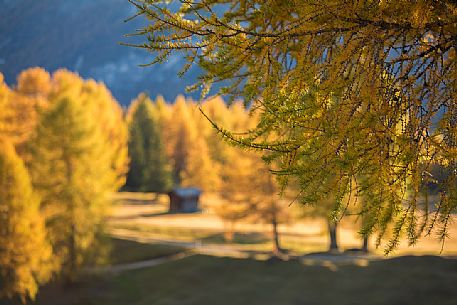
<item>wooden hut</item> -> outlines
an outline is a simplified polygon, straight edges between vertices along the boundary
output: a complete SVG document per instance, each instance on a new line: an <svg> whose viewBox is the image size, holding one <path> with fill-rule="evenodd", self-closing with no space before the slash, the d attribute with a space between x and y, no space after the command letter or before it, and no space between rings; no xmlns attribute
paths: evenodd
<svg viewBox="0 0 457 305"><path fill-rule="evenodd" d="M169 212L194 212L199 211L199 198L201 194L200 189L196 188L189 187L187 188L176 188L168 193L170 200Z"/></svg>

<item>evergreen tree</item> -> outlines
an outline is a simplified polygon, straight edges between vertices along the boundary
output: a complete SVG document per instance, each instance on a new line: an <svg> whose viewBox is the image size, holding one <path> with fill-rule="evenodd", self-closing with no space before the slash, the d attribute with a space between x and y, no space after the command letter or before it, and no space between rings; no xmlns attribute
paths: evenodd
<svg viewBox="0 0 457 305"><path fill-rule="evenodd" d="M171 174L169 168L169 163L162 140L162 134L158 117L154 110L151 100L144 94L140 94L130 107L128 115L130 169L128 173L126 186L130 189L139 191L160 192L167 192L172 186Z"/></svg>
<svg viewBox="0 0 457 305"><path fill-rule="evenodd" d="M0 299L4 297L12 298L19 296L24 303L27 298L34 299L38 289L38 285L46 282L50 277L53 266L51 262L51 249L46 237L44 221L40 212L39 198L33 192L29 176L23 162L15 152L13 146L7 141L0 137Z"/></svg>
<svg viewBox="0 0 457 305"><path fill-rule="evenodd" d="M116 175L111 166L111 155L107 150L104 136L97 127L97 118L92 116L83 105L68 93L55 94L55 100L51 100L49 108L42 113L36 132L30 143L30 149L32 157L28 165L31 171L33 184L42 199L42 209L46 218L46 224L53 249L54 259L61 267L63 275L67 281L74 281L83 262L85 255L95 242L94 238L106 213L108 202L107 195L116 188Z"/></svg>

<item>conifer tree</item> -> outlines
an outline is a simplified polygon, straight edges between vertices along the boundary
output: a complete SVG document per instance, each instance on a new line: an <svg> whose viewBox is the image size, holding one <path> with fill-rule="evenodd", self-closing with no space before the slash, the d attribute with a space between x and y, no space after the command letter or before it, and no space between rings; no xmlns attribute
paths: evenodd
<svg viewBox="0 0 457 305"><path fill-rule="evenodd" d="M104 84L95 82L94 80L84 80L76 74L64 69L58 69L52 76L52 87L48 97L49 100L54 101L58 100L62 97L70 96L84 107L90 113L93 118L97 118L95 121L96 128L104 140L104 150L106 154L110 154L111 166L115 173L115 190L124 184L128 166L128 156L127 149L128 133L126 124L123 117L123 113L121 108Z"/></svg>
<svg viewBox="0 0 457 305"><path fill-rule="evenodd" d="M151 100L144 94L140 94L130 107L128 115L130 169L128 173L126 186L130 189L139 191L160 192L164 192L169 191L172 185L170 166L163 143L159 119L155 111Z"/></svg>
<svg viewBox="0 0 457 305"><path fill-rule="evenodd" d="M214 168L204 133L200 133L195 117L197 110L195 106L187 103L183 96L179 96L174 104L172 114L173 120L170 127L174 140L172 146L173 175L176 183L182 186L192 186L199 187L206 191L216 189L219 183L216 169Z"/></svg>
<svg viewBox="0 0 457 305"><path fill-rule="evenodd" d="M67 94L55 94L55 100L50 100L50 107L43 112L35 134L30 143L30 150L32 157L28 165L31 171L33 184L42 199L42 209L46 218L46 224L53 249L54 259L61 267L64 278L71 282L75 280L84 260L85 255L95 242L94 238L106 213L108 202L107 195L116 188L116 175L111 166L111 155L106 149L105 137L97 127L97 119L83 105L67 92Z"/></svg>
<svg viewBox="0 0 457 305"><path fill-rule="evenodd" d="M13 145L0 136L0 299L4 297L10 298L20 297L24 303L26 299L34 299L39 285L49 280L53 267L51 260L51 249L46 237L44 221L40 212L40 201L33 191L28 173L22 161L14 150Z"/></svg>
<svg viewBox="0 0 457 305"><path fill-rule="evenodd" d="M172 105L168 104L163 97L159 95L156 99L154 105L154 111L157 115L159 125L162 136L163 142L168 159L171 160L172 156L173 146L172 124L173 126L172 113Z"/></svg>

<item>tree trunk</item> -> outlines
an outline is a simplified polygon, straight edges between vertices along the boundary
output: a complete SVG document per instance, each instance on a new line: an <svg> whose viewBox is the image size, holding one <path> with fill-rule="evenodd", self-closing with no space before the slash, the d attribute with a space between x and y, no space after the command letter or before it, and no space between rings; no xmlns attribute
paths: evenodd
<svg viewBox="0 0 457 305"><path fill-rule="evenodd" d="M154 196L152 200L153 203L157 203L159 198L160 193L158 192L154 192Z"/></svg>
<svg viewBox="0 0 457 305"><path fill-rule="evenodd" d="M363 238L363 244L361 250L362 252L367 253L368 253L368 249L369 239L368 235L364 235Z"/></svg>
<svg viewBox="0 0 457 305"><path fill-rule="evenodd" d="M227 243L228 242L232 243L234 239L234 223L232 222L228 222L230 223L226 223L226 229L224 233L224 239Z"/></svg>
<svg viewBox="0 0 457 305"><path fill-rule="evenodd" d="M364 253L368 253L369 240L369 236L365 230L367 220L366 217L367 217L364 212L366 212L365 209L362 209L362 231L364 231L365 235L364 233L362 237L363 239L363 244L361 249L359 250Z"/></svg>
<svg viewBox="0 0 457 305"><path fill-rule="evenodd" d="M278 226L277 222L276 215L273 215L272 220L272 224L271 222L272 228L272 235L273 241L272 239L273 245L273 254L275 255L279 255L282 251L281 247L280 246L279 237Z"/></svg>
<svg viewBox="0 0 457 305"><path fill-rule="evenodd" d="M76 279L77 268L77 264L76 235L76 230L74 222L71 226L70 244L69 247L69 267L67 277L67 283L70 284L74 283Z"/></svg>
<svg viewBox="0 0 457 305"><path fill-rule="evenodd" d="M77 252L76 235L77 233L76 228L75 205L73 195L68 201L69 205L68 210L69 208L70 218L69 222L70 230L70 234L68 237L68 254L66 270L65 275L67 284L70 285L74 283L76 279L77 265ZM70 158L65 154L64 157L66 168L66 181L69 186L72 186L73 174L73 165Z"/></svg>
<svg viewBox="0 0 457 305"><path fill-rule="evenodd" d="M328 225L329 235L330 241L329 252L335 252L339 250L337 240L337 222L336 222L329 220L328 221Z"/></svg>

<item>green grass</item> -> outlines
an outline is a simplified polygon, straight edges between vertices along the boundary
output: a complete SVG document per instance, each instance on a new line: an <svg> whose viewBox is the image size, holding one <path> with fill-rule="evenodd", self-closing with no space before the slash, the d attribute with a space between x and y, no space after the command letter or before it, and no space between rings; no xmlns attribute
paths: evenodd
<svg viewBox="0 0 457 305"><path fill-rule="evenodd" d="M89 278L74 287L68 288L52 285L45 287L39 295L37 304L50 305L141 305L146 304L165 305L260 305L279 304L283 305L302 304L351 305L364 304L443 305L457 304L457 291L454 286L457 281L457 261L438 257L403 257L373 262L365 267L346 265L330 268L318 265L308 266L296 261L285 262L273 261L260 261L212 257L198 255L150 268L127 272L115 276L109 275Z"/></svg>
<svg viewBox="0 0 457 305"><path fill-rule="evenodd" d="M184 249L180 247L172 245L156 244L145 244L133 241L121 239L113 238L111 240L111 247L112 247L110 255L109 263L113 265L118 264L134 262L156 258L176 254L183 251Z"/></svg>

